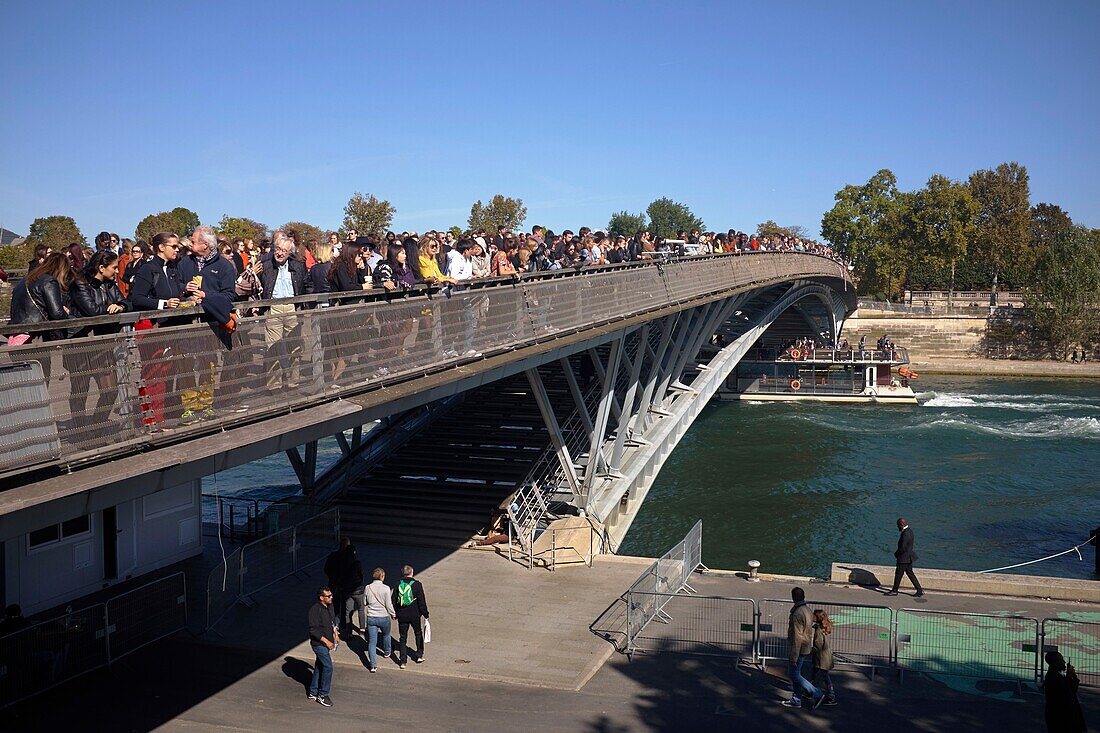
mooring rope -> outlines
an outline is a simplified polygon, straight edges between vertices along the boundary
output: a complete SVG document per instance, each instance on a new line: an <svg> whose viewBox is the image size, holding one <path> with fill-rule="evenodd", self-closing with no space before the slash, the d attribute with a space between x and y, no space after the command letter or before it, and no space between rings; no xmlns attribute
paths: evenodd
<svg viewBox="0 0 1100 733"><path fill-rule="evenodd" d="M1059 557L1075 551L1078 556L1079 560L1083 560L1079 548L1092 542L1091 536L1089 539L1064 551L1044 557L1012 565L985 570L977 572L980 574L996 572L1003 570L1011 569L1028 565Z"/></svg>

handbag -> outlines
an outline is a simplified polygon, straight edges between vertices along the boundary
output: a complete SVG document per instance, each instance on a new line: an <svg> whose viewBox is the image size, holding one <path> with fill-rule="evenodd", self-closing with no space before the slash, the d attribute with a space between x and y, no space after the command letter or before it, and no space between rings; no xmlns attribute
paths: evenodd
<svg viewBox="0 0 1100 733"><path fill-rule="evenodd" d="M425 643L431 642L431 629L430 622L425 618L423 626L423 638Z"/></svg>

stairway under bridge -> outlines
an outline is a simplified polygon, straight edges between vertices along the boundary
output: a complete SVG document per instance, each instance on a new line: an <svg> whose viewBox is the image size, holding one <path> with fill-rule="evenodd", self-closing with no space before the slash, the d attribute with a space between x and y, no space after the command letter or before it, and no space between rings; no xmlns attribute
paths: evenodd
<svg viewBox="0 0 1100 733"><path fill-rule="evenodd" d="M530 545L554 513L582 514L598 525L612 552L622 540L658 471L691 423L749 348L777 321L810 336L835 339L856 298L846 268L827 258L790 252L696 257L483 282L451 297L420 290L403 297L357 293L352 303L298 312L303 326L278 350L265 343L266 316L244 318L230 350L206 324L168 325L139 336L132 332L3 349L0 370L19 375L4 394L8 415L0 422L0 542L47 524L93 513L286 450L308 496L341 500L354 530L400 542L400 518L442 530L435 540L456 543L469 531L483 528L477 517L504 504L520 543ZM96 413L96 392L110 372L123 395L144 394L158 379L147 366L159 359L173 362L174 380L162 385L170 400L180 389L180 371L215 369L215 419L151 431L138 410ZM276 371L296 345L302 378L293 390L255 390L255 375ZM325 476L316 476L316 440L336 435L347 457ZM67 350L80 351L82 373L93 377L87 396L69 394ZM330 377L336 356L346 357L349 367L338 381ZM340 354L329 349L331 333L339 333ZM478 441L462 442L467 432L478 433ZM389 509L388 527L376 522ZM170 357L156 356L179 344Z"/></svg>

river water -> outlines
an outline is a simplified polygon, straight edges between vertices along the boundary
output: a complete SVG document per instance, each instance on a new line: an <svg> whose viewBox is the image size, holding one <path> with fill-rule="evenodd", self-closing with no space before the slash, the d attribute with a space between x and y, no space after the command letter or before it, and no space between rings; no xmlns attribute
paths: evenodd
<svg viewBox="0 0 1100 733"><path fill-rule="evenodd" d="M704 520L703 560L710 567L744 569L749 559L761 560L763 570L777 573L825 576L832 561L892 564L897 535L895 520L904 515L915 530L918 566L980 571L1058 553L1088 538L1090 529L1100 525L1100 382L923 376L918 406L829 405L808 403L721 403L708 406L663 467L620 552L650 556L661 553L683 536L698 517ZM1092 579L1094 547L1082 547L1083 561L1074 554L1019 569L1014 572Z"/></svg>
<svg viewBox="0 0 1100 733"><path fill-rule="evenodd" d="M891 564L898 516L906 516L915 530L919 566L977 571L1017 563L1065 550L1087 538L1090 528L1100 526L1100 381L1030 380L921 376L920 406L845 406L804 403L713 403L703 412L666 463L620 550L624 554L658 556L682 537L699 517L704 519L703 561L710 567L744 569L748 559L759 559L767 572L824 576L833 561ZM204 491L275 499L297 491L296 481L285 456L279 454L204 480ZM1083 547L1083 561L1073 554L1014 571L1081 578L1093 578L1093 547ZM328 440L319 449L320 467L340 456L334 441Z"/></svg>

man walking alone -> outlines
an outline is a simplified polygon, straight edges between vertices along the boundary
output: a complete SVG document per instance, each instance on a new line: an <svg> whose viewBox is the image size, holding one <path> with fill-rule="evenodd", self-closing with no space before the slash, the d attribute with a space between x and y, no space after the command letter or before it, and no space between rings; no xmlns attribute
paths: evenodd
<svg viewBox="0 0 1100 733"><path fill-rule="evenodd" d="M318 593L318 601L310 608L308 616L310 644L316 656L312 680L307 699L313 700L326 707L332 707L332 702L329 695L333 671L333 664L331 654L336 648L339 641L339 635L332 606L333 600L332 590L327 586L321 588Z"/></svg>
<svg viewBox="0 0 1100 733"><path fill-rule="evenodd" d="M884 595L891 596L897 596L899 587L903 575L907 576L916 590L915 597L923 597L924 593L920 584L913 571L913 563L919 558L913 550L915 538L912 530L904 518L897 519L897 525L900 532L897 550L895 552L896 564L895 575L892 589Z"/></svg>
<svg viewBox="0 0 1100 733"><path fill-rule="evenodd" d="M410 625L413 629L417 645L417 653L413 658L416 663L424 662L425 645L421 619L427 619L429 614L424 591L422 584L414 578L414 569L406 564L402 569L403 577L393 592L393 601L399 628L399 668L406 669L409 653L407 641Z"/></svg>

